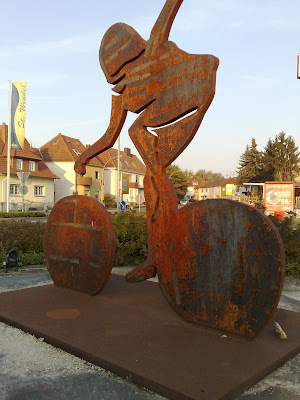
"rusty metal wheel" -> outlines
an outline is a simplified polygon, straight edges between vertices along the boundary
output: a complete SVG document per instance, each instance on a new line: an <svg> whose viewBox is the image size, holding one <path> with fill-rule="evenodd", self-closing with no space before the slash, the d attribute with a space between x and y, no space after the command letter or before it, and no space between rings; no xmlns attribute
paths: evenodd
<svg viewBox="0 0 300 400"><path fill-rule="evenodd" d="M47 222L44 237L44 251L50 275L56 285L94 295L103 289L109 278L114 260L116 242L114 229L111 217L103 205L97 200L87 196L81 196L75 195L61 199L55 206L51 212Z"/></svg>

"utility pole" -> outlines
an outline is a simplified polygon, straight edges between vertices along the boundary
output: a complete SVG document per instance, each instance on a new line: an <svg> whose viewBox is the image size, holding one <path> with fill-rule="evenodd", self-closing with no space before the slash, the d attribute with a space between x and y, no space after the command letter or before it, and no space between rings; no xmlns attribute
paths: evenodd
<svg viewBox="0 0 300 400"><path fill-rule="evenodd" d="M120 193L120 135L118 138L118 154L117 171L117 212L119 212Z"/></svg>
<svg viewBox="0 0 300 400"><path fill-rule="evenodd" d="M9 90L8 109L8 126L7 145L7 182L6 201L6 207L8 213L9 211L10 191L10 159L11 139L11 81L9 81Z"/></svg>

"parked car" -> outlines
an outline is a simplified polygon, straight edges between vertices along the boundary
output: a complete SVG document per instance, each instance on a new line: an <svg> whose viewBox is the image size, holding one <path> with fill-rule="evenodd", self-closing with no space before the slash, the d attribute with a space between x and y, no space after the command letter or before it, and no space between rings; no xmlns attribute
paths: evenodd
<svg viewBox="0 0 300 400"><path fill-rule="evenodd" d="M186 205L188 201L186 199L182 199L181 201L180 199L180 204L182 205Z"/></svg>

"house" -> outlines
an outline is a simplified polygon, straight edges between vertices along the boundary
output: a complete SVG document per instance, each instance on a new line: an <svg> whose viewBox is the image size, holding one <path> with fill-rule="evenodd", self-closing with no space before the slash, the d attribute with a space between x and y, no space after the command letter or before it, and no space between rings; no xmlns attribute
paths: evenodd
<svg viewBox="0 0 300 400"><path fill-rule="evenodd" d="M86 174L82 176L77 175L74 170L74 165L78 156L84 152L86 148L79 139L71 138L60 133L41 147L40 152L48 168L61 179L55 181L55 202L64 197L77 193L80 195L87 195L103 201L105 193L117 195L117 167L118 151L112 148L91 159L86 167ZM125 201L131 203L135 203L137 194L144 194L143 187L143 180L145 175L146 169L144 165L136 156L132 154L130 148L125 148L120 154L120 197Z"/></svg>
<svg viewBox="0 0 300 400"><path fill-rule="evenodd" d="M131 204L136 204L136 196L140 194L143 196L144 192L143 182L146 171L146 167L138 157L132 154L130 148L124 148L124 151L120 151L120 199ZM114 147L98 155L104 165L104 192L112 194L117 197L117 183L118 151Z"/></svg>
<svg viewBox="0 0 300 400"><path fill-rule="evenodd" d="M235 191L235 184L236 178L227 178L229 179L212 180L214 181L205 182L205 181L199 184L197 188L199 195L199 200L202 200L210 198L232 198L233 195Z"/></svg>
<svg viewBox="0 0 300 400"><path fill-rule="evenodd" d="M72 195L76 193L80 195L87 195L102 201L104 197L104 165L99 157L97 156L90 160L86 168L86 174L82 176L77 175L74 170L74 165L77 158L86 148L79 139L75 139L61 134L60 132L58 135L42 146L40 148L40 152L46 164L51 171L61 179L55 181L55 203L64 197Z"/></svg>
<svg viewBox="0 0 300 400"><path fill-rule="evenodd" d="M197 186L194 187L194 192L195 194L194 199L197 200L203 200L207 197L208 190L205 186L212 182L212 180L208 181L203 180L199 180Z"/></svg>
<svg viewBox="0 0 300 400"><path fill-rule="evenodd" d="M30 146L29 142L25 139L24 150L10 150L10 205L9 209L14 211L18 210L39 209L43 209L52 208L54 204L54 180L58 178L47 166L40 155L39 150ZM4 122L0 127L0 211L6 211L7 181L7 149L8 127ZM29 173L24 189L17 174L23 172Z"/></svg>
<svg viewBox="0 0 300 400"><path fill-rule="evenodd" d="M184 197L184 199L188 200L191 199L199 200L196 195L195 189L199 184L201 181L198 177L194 175L188 181L188 186L187 191Z"/></svg>

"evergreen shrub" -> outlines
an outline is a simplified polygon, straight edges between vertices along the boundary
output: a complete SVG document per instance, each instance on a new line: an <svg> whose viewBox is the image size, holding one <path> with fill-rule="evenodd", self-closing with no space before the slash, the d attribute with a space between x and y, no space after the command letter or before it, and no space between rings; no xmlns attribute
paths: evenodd
<svg viewBox="0 0 300 400"><path fill-rule="evenodd" d="M145 260L148 254L147 237L147 222L145 213L126 212L112 215L116 237L116 247L115 266L121 266L135 263L139 263Z"/></svg>
<svg viewBox="0 0 300 400"><path fill-rule="evenodd" d="M286 262L286 276L296 276L300 277L300 226L294 226L293 221L295 217L295 213L288 213L289 215L282 220L278 218L273 216L269 216L272 221L278 229L284 245L285 250Z"/></svg>

